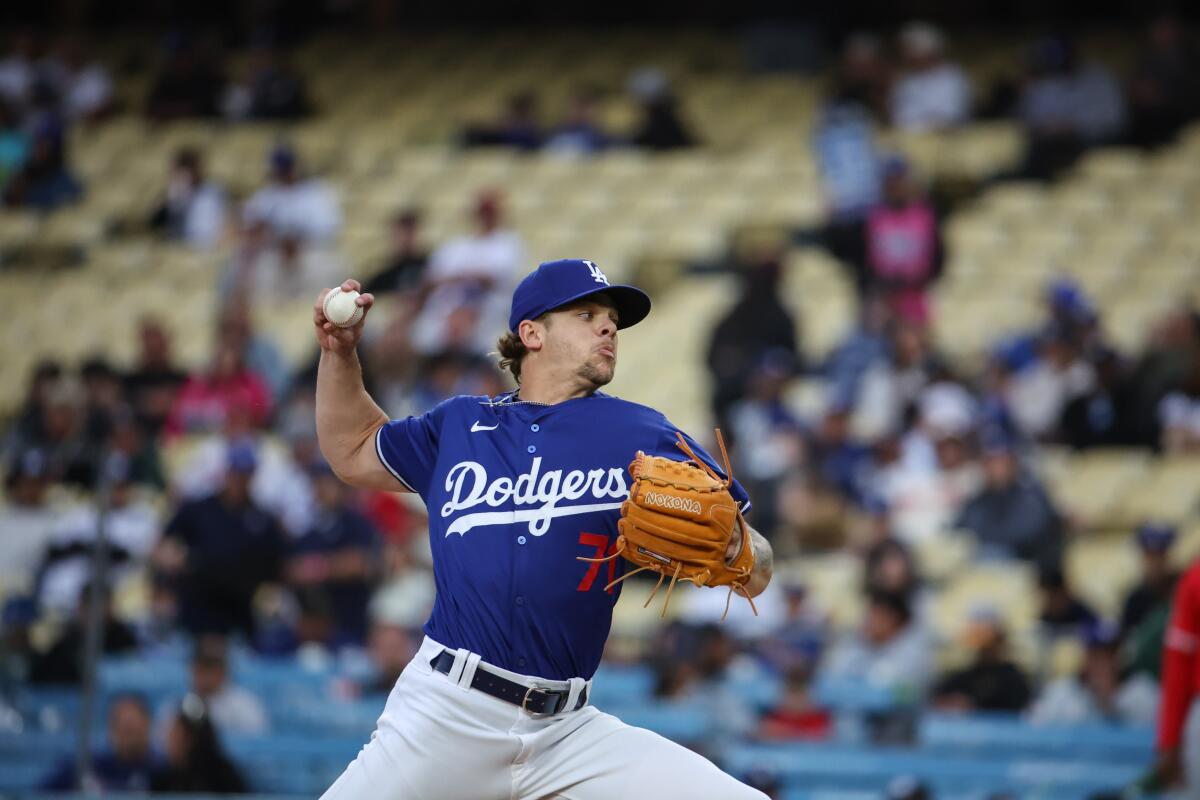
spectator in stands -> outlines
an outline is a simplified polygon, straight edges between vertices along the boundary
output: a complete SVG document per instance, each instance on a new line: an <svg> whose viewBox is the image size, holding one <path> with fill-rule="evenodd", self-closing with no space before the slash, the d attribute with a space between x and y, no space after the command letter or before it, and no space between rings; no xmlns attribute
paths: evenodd
<svg viewBox="0 0 1200 800"><path fill-rule="evenodd" d="M63 512L56 524L54 535L46 552L38 579L40 603L43 609L68 614L87 598L83 593L92 578L93 557L100 524L100 511L93 503L77 505ZM140 575L158 536L160 525L159 515L152 503L137 494L128 463L124 459L111 458L106 465L105 477L109 487L109 504L103 520L109 560L109 579L115 586L131 576Z"/></svg>
<svg viewBox="0 0 1200 800"><path fill-rule="evenodd" d="M777 673L786 674L792 667L802 664L814 665L819 662L828 636L828 620L814 607L807 588L803 583L793 580L784 585L785 602L783 614L776 628L759 642L759 649Z"/></svg>
<svg viewBox="0 0 1200 800"><path fill-rule="evenodd" d="M1165 143L1185 124L1200 115L1200 90L1195 77L1200 69L1200 54L1179 17L1169 13L1157 15L1150 21L1143 46L1129 83L1129 92L1131 139L1137 145L1151 147Z"/></svg>
<svg viewBox="0 0 1200 800"><path fill-rule="evenodd" d="M376 620L372 625L369 636L368 651L374 673L374 677L360 688L364 695L381 695L385 696L391 692L401 673L412 659L416 646L409 632L399 625Z"/></svg>
<svg viewBox="0 0 1200 800"><path fill-rule="evenodd" d="M868 485L872 493L889 506L893 531L896 537L910 544L935 538L950 531L964 503L976 493L984 479L975 452L975 429L978 411L974 397L961 385L942 379L923 390L916 404L918 424L899 440L885 439L876 449L876 462Z"/></svg>
<svg viewBox="0 0 1200 800"><path fill-rule="evenodd" d="M257 506L251 498L250 485L258 459L253 446L240 444L230 449L225 479L218 493L203 499L183 502L169 521L155 554L155 561L160 572L177 579L182 625L193 634L208 633L227 634L235 630L250 634L252 628L252 600L260 585L278 579L284 554L283 535L276 520Z"/></svg>
<svg viewBox="0 0 1200 800"><path fill-rule="evenodd" d="M1007 635L1002 618L994 608L982 608L972 613L966 634L967 645L974 655L970 664L961 669L948 673L939 680L933 691L935 705L940 709L954 711L1018 712L1025 709L1032 697L1030 681L1018 665L1013 662L1007 651Z"/></svg>
<svg viewBox="0 0 1200 800"><path fill-rule="evenodd" d="M113 605L112 587L105 585L99 586L93 581L85 585L79 593L78 603L72 616L59 633L58 637L50 646L35 657L31 666L30 679L34 684L78 685L82 679L91 602L98 602L101 607L101 653L108 655L129 654L137 649L137 639L131 627L116 617Z"/></svg>
<svg viewBox="0 0 1200 800"><path fill-rule="evenodd" d="M364 292L379 295L395 292L411 292L421 285L430 253L421 240L420 230L421 212L415 208L408 208L395 215L391 221L389 251L383 269L366 283Z"/></svg>
<svg viewBox="0 0 1200 800"><path fill-rule="evenodd" d="M0 573L0 584L6 592L30 590L32 580L52 539L58 514L47 504L46 495L48 484L45 458L39 451L30 449L24 452L8 466L5 481L6 502L0 506Z"/></svg>
<svg viewBox="0 0 1200 800"><path fill-rule="evenodd" d="M829 738L833 731L833 718L829 711L820 705L811 697L810 686L812 671L811 666L801 664L793 667L786 673L783 697L764 715L759 726L759 735L764 738L773 739L820 740Z"/></svg>
<svg viewBox="0 0 1200 800"><path fill-rule="evenodd" d="M936 130L957 126L968 121L971 111L971 97L970 84L964 71L946 58L943 35L938 29L926 23L914 22L901 29L898 38L902 70L891 90L891 118L894 125L901 130L916 131Z"/></svg>
<svg viewBox="0 0 1200 800"><path fill-rule="evenodd" d="M576 91L571 98L568 112L564 121L551 132L545 143L545 149L556 154L572 156L585 156L600 152L612 145L613 140L603 129L597 119L598 93L594 88L586 87Z"/></svg>
<svg viewBox="0 0 1200 800"><path fill-rule="evenodd" d="M111 433L106 443L110 456L125 463L131 483L158 490L166 489L166 479L164 466L155 439L148 435L138 423L131 410L123 407L115 416Z"/></svg>
<svg viewBox="0 0 1200 800"><path fill-rule="evenodd" d="M292 543L286 572L293 591L328 610L333 624L332 635L327 643L335 647L365 644L367 636L367 612L379 551L378 535L372 524L350 505L346 487L322 460L310 467L318 510L312 528Z"/></svg>
<svg viewBox="0 0 1200 800"><path fill-rule="evenodd" d="M842 48L834 83L839 87L834 94L844 98L853 98L878 121L889 118L888 106L891 78L891 66L878 37L870 33L856 32L847 38Z"/></svg>
<svg viewBox="0 0 1200 800"><path fill-rule="evenodd" d="M65 759L60 766L41 786L44 791L65 792L81 791L88 793L144 793L150 788L152 777L160 767L160 760L153 751L151 743L151 717L146 701L138 695L124 694L114 698L109 705L108 731L109 744L93 757L84 774L79 774L74 756Z"/></svg>
<svg viewBox="0 0 1200 800"><path fill-rule="evenodd" d="M1141 673L1156 677L1160 674L1163 644L1170 612L1171 599L1180 575L1170 566L1169 553L1177 533L1173 526L1144 522L1137 530L1136 537L1142 556L1142 573L1140 581L1125 595L1119 620L1124 670L1130 674Z"/></svg>
<svg viewBox="0 0 1200 800"><path fill-rule="evenodd" d="M1038 584L1040 592L1040 604L1039 621L1047 638L1075 638L1098 622L1099 618L1093 610L1075 594L1074 589L1068 583L1066 574L1060 564L1051 564L1040 567L1038 571Z"/></svg>
<svg viewBox="0 0 1200 800"><path fill-rule="evenodd" d="M216 117L219 111L219 99L226 83L210 42L191 39L187 33L176 32L170 35L166 43L165 62L151 89L147 103L147 113L151 118L161 121L191 117Z"/></svg>
<svg viewBox="0 0 1200 800"><path fill-rule="evenodd" d="M249 369L245 362L245 353L236 342L227 340L219 343L210 369L190 376L177 395L165 425L164 431L170 435L190 433L212 433L220 430L227 419L235 413L246 414L254 426L261 428L268 420L272 411L271 390L261 376Z"/></svg>
<svg viewBox="0 0 1200 800"><path fill-rule="evenodd" d="M662 151L692 147L698 143L680 115L677 101L664 74L656 69L645 69L637 72L630 79L629 88L639 105L641 117L636 124L630 141L634 146L655 151Z"/></svg>
<svg viewBox="0 0 1200 800"><path fill-rule="evenodd" d="M820 421L810 433L808 448L811 463L822 483L853 503L864 503L867 494L869 473L873 450L851 432L851 409L842 405L834 404L827 409Z"/></svg>
<svg viewBox="0 0 1200 800"><path fill-rule="evenodd" d="M413 325L413 345L420 354L428 356L449 352L485 355L494 349L496 331L504 329L514 283L527 262L525 246L519 233L505 225L501 194L489 190L478 194L473 209L475 233L450 239L433 253L425 277L423 306Z"/></svg>
<svg viewBox="0 0 1200 800"><path fill-rule="evenodd" d="M1122 683L1120 674L1118 630L1113 624L1094 622L1085 629L1084 637L1086 649L1082 669L1077 676L1057 679L1046 686L1030 710L1029 717L1034 724L1080 725L1087 723L1108 722L1132 725L1152 725L1157 717L1158 693L1154 682L1142 674Z"/></svg>
<svg viewBox="0 0 1200 800"><path fill-rule="evenodd" d="M78 200L83 195L83 186L70 170L66 161L64 132L56 121L46 120L39 123L32 136L28 158L21 169L13 175L4 187L4 204L14 207L25 207L42 212L49 212Z"/></svg>
<svg viewBox="0 0 1200 800"><path fill-rule="evenodd" d="M9 179L21 170L29 155L29 139L28 134L21 124L17 109L9 102L0 96L0 193L2 193Z"/></svg>
<svg viewBox="0 0 1200 800"><path fill-rule="evenodd" d="M820 172L828 218L821 234L822 244L841 262L855 263L860 256L861 227L867 215L880 201L882 192L879 154L877 150L874 127L868 101L862 94L863 87L842 83L836 85L821 110L812 132L812 145Z"/></svg>
<svg viewBox="0 0 1200 800"><path fill-rule="evenodd" d="M13 32L8 52L0 62L0 97L17 108L22 108L31 98L37 78L36 62L37 40L32 30L23 29Z"/></svg>
<svg viewBox="0 0 1200 800"><path fill-rule="evenodd" d="M197 149L185 148L175 153L164 198L151 217L150 225L171 238L180 240L197 249L210 249L220 244L228 219L227 200L221 188L206 178L202 154Z"/></svg>
<svg viewBox="0 0 1200 800"><path fill-rule="evenodd" d="M1094 380L1090 389L1071 398L1064 406L1060 423L1064 441L1076 450L1100 447L1137 446L1140 442L1136 412L1136 387L1132 382L1126 362L1118 352L1102 345L1087 357L1094 372Z"/></svg>
<svg viewBox="0 0 1200 800"><path fill-rule="evenodd" d="M266 709L254 694L230 681L226 639L216 635L204 635L196 639L191 662L191 693L203 703L212 725L222 734L262 735L268 731L270 723Z"/></svg>
<svg viewBox="0 0 1200 800"><path fill-rule="evenodd" d="M904 428L904 422L918 402L926 387L949 370L944 361L934 350L929 329L900 318L889 326L886 351L877 354L860 377L856 393L854 416L855 428L867 437L898 434Z"/></svg>
<svg viewBox="0 0 1200 800"><path fill-rule="evenodd" d="M291 379L291 371L278 346L272 338L258 333L255 329L251 312L250 300L245 297L230 297L221 309L217 335L220 342L244 353L246 369L263 380L269 388L273 406L288 395ZM315 288L311 295L317 294Z"/></svg>
<svg viewBox="0 0 1200 800"><path fill-rule="evenodd" d="M706 359L713 385L713 411L719 426L730 428L729 411L734 403L743 396L752 373L769 358L776 369L783 368L790 374L798 373L802 366L794 314L780 299L780 286L783 274L782 253L776 248L767 247L748 252L740 266L741 291L738 298L727 313L715 326L710 336Z"/></svg>
<svg viewBox="0 0 1200 800"><path fill-rule="evenodd" d="M965 504L955 526L970 531L974 534L983 556L1020 559L1039 564L1056 564L1063 549L1064 521L1043 487L1034 475L1022 469L1010 438L1002 432L992 430L984 432L982 445L985 486Z"/></svg>
<svg viewBox="0 0 1200 800"><path fill-rule="evenodd" d="M53 56L42 63L42 79L49 82L60 99L61 109L67 119L74 121L96 122L114 111L114 87L107 69L101 62L91 59L86 42L77 33L61 37L55 48Z"/></svg>
<svg viewBox="0 0 1200 800"><path fill-rule="evenodd" d="M1160 400L1158 412L1162 451L1173 454L1186 454L1200 451L1200 348L1192 352L1192 361L1179 386Z"/></svg>
<svg viewBox="0 0 1200 800"><path fill-rule="evenodd" d="M289 145L279 145L270 154L268 184L254 193L246 203L243 214L244 223L249 226L263 223L275 240L297 240L307 243L330 243L338 234L342 225L342 218L336 194L323 180L304 176L296 153Z"/></svg>
<svg viewBox="0 0 1200 800"><path fill-rule="evenodd" d="M539 118L537 97L531 92L525 91L508 96L502 115L495 122L468 126L462 133L462 142L464 146L503 146L525 151L535 151L542 145L544 134Z"/></svg>
<svg viewBox="0 0 1200 800"><path fill-rule="evenodd" d="M884 297L896 317L923 326L930 322L928 290L942 273L945 257L939 220L906 161L896 156L885 162L883 169L883 202L868 214L861 244L863 277L862 283L868 291L879 293Z"/></svg>
<svg viewBox="0 0 1200 800"><path fill-rule="evenodd" d="M96 476L96 453L85 436L82 392L77 382L65 380L53 384L46 394L42 409L40 429L18 436L12 448L19 456L29 450L37 450L43 459L47 478L52 483L63 482L87 488L93 487Z"/></svg>
<svg viewBox="0 0 1200 800"><path fill-rule="evenodd" d="M35 365L30 378L27 393L6 437L5 452L10 455L44 435L49 399L63 380L63 369L57 361L45 360Z"/></svg>
<svg viewBox="0 0 1200 800"><path fill-rule="evenodd" d="M157 435L165 424L175 401L176 394L187 379L187 374L177 366L171 352L171 342L167 332L160 321L151 317L143 317L139 324L139 353L135 368L125 377L125 389L138 423L151 436Z"/></svg>
<svg viewBox="0 0 1200 800"><path fill-rule="evenodd" d="M153 775L151 788L154 793L189 794L239 794L247 791L247 786L237 767L224 753L205 702L194 694L184 699L167 732L165 750L166 764Z"/></svg>
<svg viewBox="0 0 1200 800"><path fill-rule="evenodd" d="M913 604L917 603L921 582L917 565L911 551L899 540L889 537L881 540L868 549L864 558L864 584L867 594L876 593L885 593L903 596ZM880 516L886 519L886 509L882 509Z"/></svg>
<svg viewBox="0 0 1200 800"><path fill-rule="evenodd" d="M1072 402L1091 393L1096 385L1095 369L1084 357L1072 329L1058 323L1052 323L1042 332L1037 345L1037 355L1034 361L1011 377L1004 392L1008 409L1019 431L1025 436L1040 440L1055 439L1064 411Z"/></svg>
<svg viewBox="0 0 1200 800"><path fill-rule="evenodd" d="M891 692L898 701L910 701L923 696L931 678L933 669L930 646L926 635L913 621L909 602L902 596L874 591L869 597L863 623L859 632L835 645L822 666L822 674L831 680L854 681Z"/></svg>
<svg viewBox="0 0 1200 800"><path fill-rule="evenodd" d="M846 406L856 406L862 382L869 369L880 361L886 362L890 358L889 337L891 313L887 303L879 295L868 294L863 296L858 311L857 326L830 352L821 368L822 373L829 383L831 395L835 404Z"/></svg>
<svg viewBox="0 0 1200 800"><path fill-rule="evenodd" d="M83 391L83 434L90 447L99 448L107 440L113 429L116 417L125 409L124 389L119 374L102 356L87 358L80 366L80 374Z"/></svg>
<svg viewBox="0 0 1200 800"><path fill-rule="evenodd" d="M739 478L757 498L756 523L761 530L771 531L774 526L775 495L778 484L786 473L806 457L803 424L784 400L784 393L795 371L793 355L781 349L764 353L747 377L747 396L737 401L728 412L726 437L732 444L733 459L739 466Z"/></svg>
<svg viewBox="0 0 1200 800"><path fill-rule="evenodd" d="M1027 145L1024 173L1034 179L1049 179L1068 166L1088 147L1112 141L1120 134L1125 123L1125 106L1120 86L1107 70L1098 64L1081 62L1073 41L1065 35L1044 37L1033 46L1029 59L1029 76L1019 100L1019 116L1026 129Z"/></svg>
<svg viewBox="0 0 1200 800"><path fill-rule="evenodd" d="M261 43L250 50L244 81L232 84L225 90L221 104L224 115L231 120L292 120L302 118L311 111L303 76L288 64L285 54L278 48L268 43Z"/></svg>

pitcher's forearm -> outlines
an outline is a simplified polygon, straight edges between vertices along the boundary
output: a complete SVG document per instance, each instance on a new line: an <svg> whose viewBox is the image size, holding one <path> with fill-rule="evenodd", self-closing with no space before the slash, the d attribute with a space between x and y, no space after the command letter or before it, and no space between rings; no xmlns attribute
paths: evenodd
<svg viewBox="0 0 1200 800"><path fill-rule="evenodd" d="M373 456L373 437L377 429L388 421L388 416L370 397L363 384L361 366L356 354L342 355L326 350L321 353L317 374L316 407L317 434L321 452L336 474L349 483L355 483L355 477L363 470L356 466L364 448L370 448Z"/></svg>

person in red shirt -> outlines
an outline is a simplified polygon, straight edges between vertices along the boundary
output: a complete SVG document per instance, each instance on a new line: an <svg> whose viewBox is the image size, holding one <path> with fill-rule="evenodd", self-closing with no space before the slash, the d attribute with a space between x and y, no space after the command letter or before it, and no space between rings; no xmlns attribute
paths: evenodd
<svg viewBox="0 0 1200 800"><path fill-rule="evenodd" d="M1185 726L1200 686L1200 560L1191 565L1180 580L1173 599L1170 619L1164 642L1159 720L1156 744L1158 758L1150 777L1153 784L1163 787L1178 783L1185 773L1188 783L1200 785L1200 763L1184 764L1185 750L1184 746Z"/></svg>
<svg viewBox="0 0 1200 800"><path fill-rule="evenodd" d="M820 740L828 738L832 732L833 719L829 711L819 705L810 697L809 688L811 669L805 664L793 666L788 672L785 681L785 692L778 705L765 715L760 724L760 737L771 739L787 739Z"/></svg>

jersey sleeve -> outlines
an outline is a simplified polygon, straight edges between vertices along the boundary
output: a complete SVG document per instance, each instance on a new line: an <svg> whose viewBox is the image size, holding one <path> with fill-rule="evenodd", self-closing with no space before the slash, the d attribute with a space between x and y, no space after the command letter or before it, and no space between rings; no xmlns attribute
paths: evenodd
<svg viewBox="0 0 1200 800"><path fill-rule="evenodd" d="M449 405L454 401L451 397L423 415L397 420L392 420L380 427L376 434L376 451L381 463L406 489L423 497L427 496L430 480L437 457L443 422Z"/></svg>
<svg viewBox="0 0 1200 800"><path fill-rule="evenodd" d="M1162 752L1180 747L1184 723L1196 692L1197 651L1200 640L1200 566L1193 566L1181 580L1173 600L1169 624L1164 640L1161 694L1157 740L1157 748Z"/></svg>
<svg viewBox="0 0 1200 800"><path fill-rule="evenodd" d="M666 428L653 455L679 459L687 457L678 446L676 433L682 434L689 447L710 467L723 477L727 477L723 465L718 464L716 460L690 436L663 418ZM743 515L748 515L752 508L752 504L747 492L735 477L729 489L731 495L738 504Z"/></svg>

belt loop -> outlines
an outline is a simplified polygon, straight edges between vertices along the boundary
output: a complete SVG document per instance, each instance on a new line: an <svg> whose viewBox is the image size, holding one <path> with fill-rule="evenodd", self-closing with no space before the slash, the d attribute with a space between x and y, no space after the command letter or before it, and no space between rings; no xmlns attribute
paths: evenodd
<svg viewBox="0 0 1200 800"><path fill-rule="evenodd" d="M477 668L481 660L481 655L464 651L459 652L466 652L466 657L463 662L462 671L457 683L458 686L464 690L470 690Z"/></svg>
<svg viewBox="0 0 1200 800"><path fill-rule="evenodd" d="M568 696L565 703L560 711L574 711L582 692L586 689L587 683L584 679L578 677L574 677L569 679L570 686Z"/></svg>
<svg viewBox="0 0 1200 800"><path fill-rule="evenodd" d="M447 676L453 683L459 683L466 663L467 658L470 654L465 648L460 648L454 651L455 659Z"/></svg>

